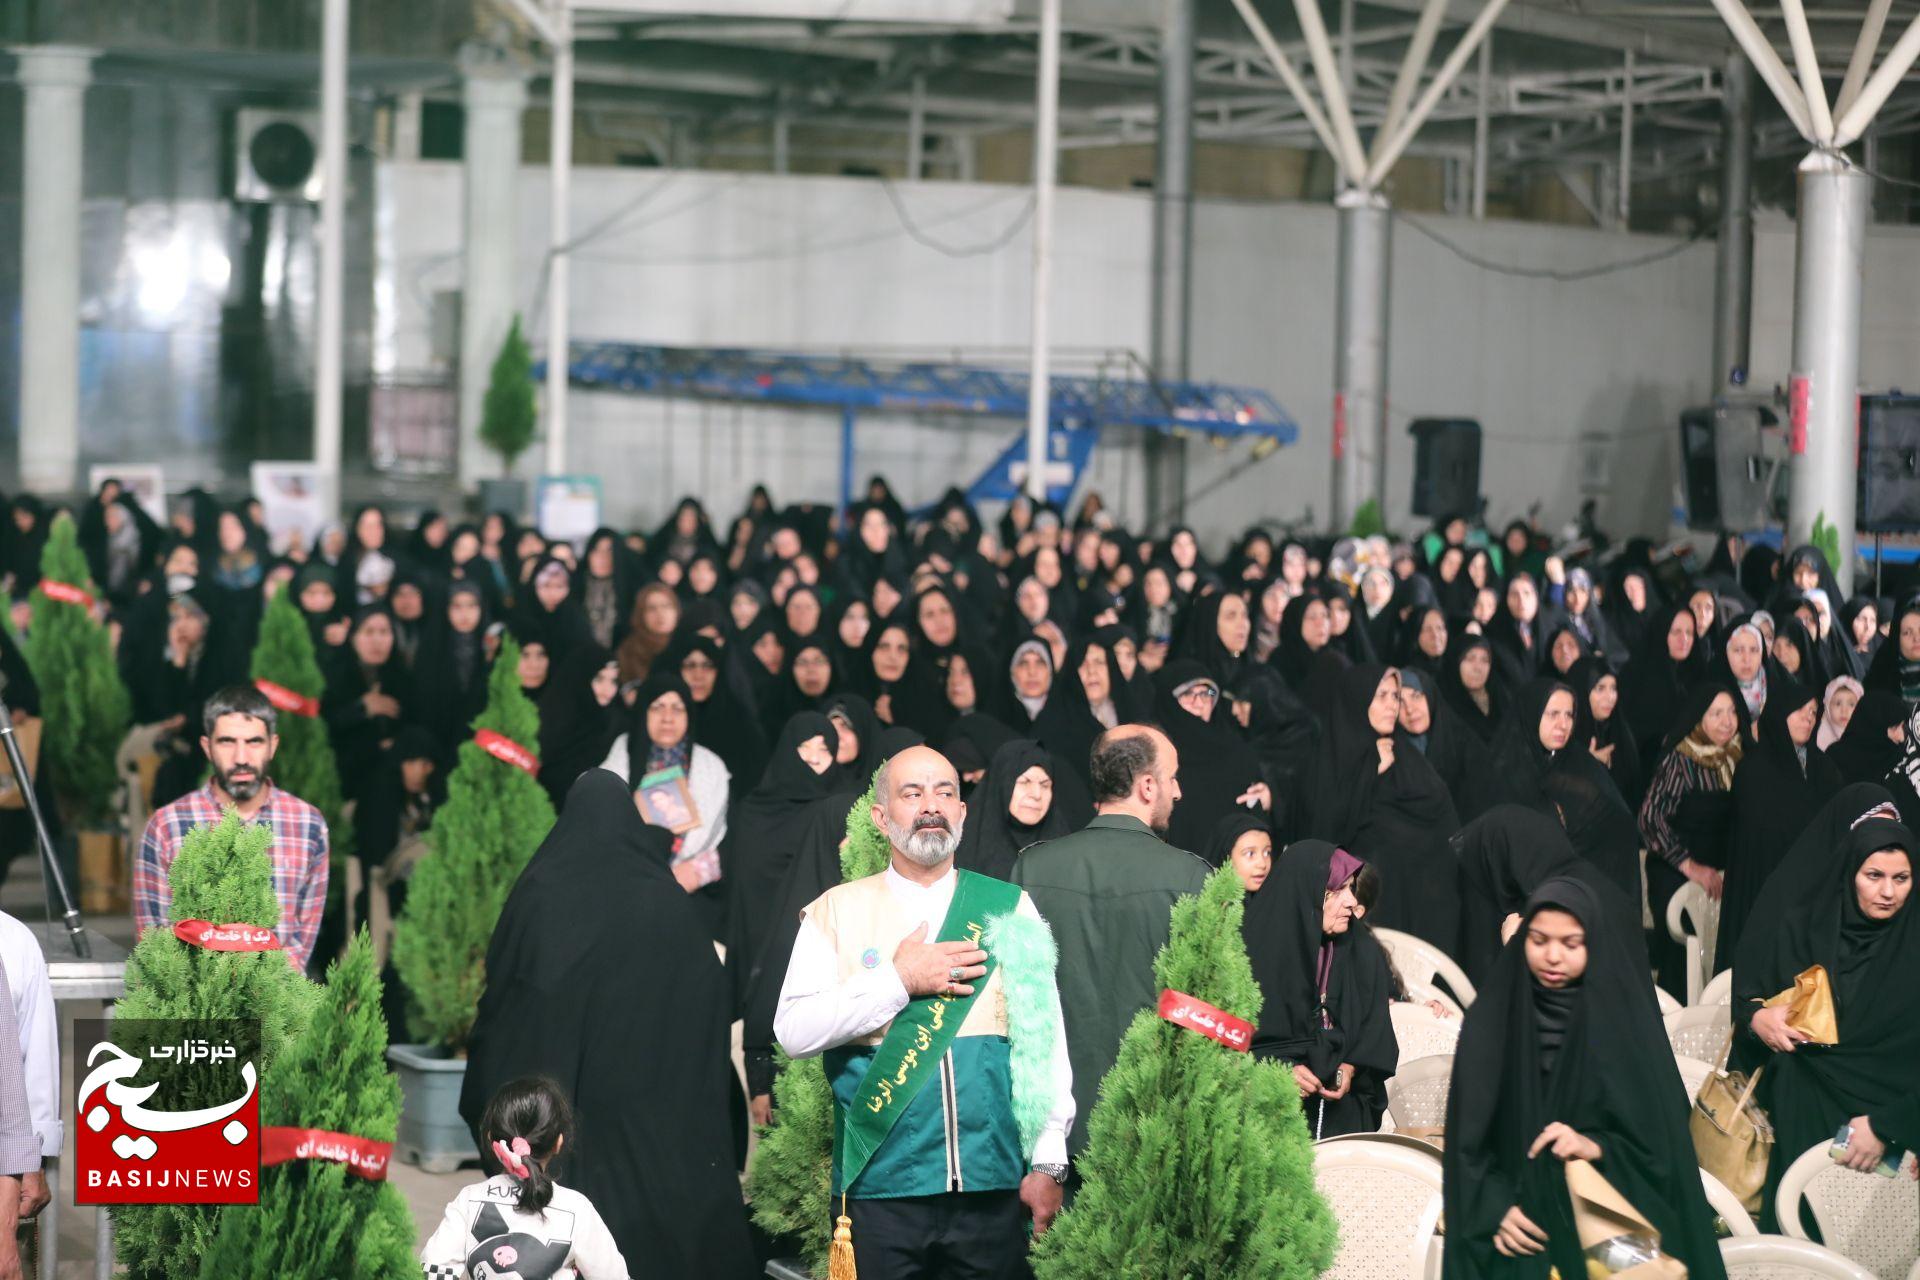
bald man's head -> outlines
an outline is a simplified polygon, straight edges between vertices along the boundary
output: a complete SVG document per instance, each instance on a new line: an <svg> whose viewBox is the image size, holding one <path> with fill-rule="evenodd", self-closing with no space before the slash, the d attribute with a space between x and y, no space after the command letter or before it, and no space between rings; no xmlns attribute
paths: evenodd
<svg viewBox="0 0 1920 1280"><path fill-rule="evenodd" d="M1180 792L1177 780L1178 754L1170 739L1156 726L1125 723L1099 735L1090 755L1090 773L1095 802L1100 811L1129 814L1139 818L1155 831L1164 834Z"/></svg>
<svg viewBox="0 0 1920 1280"><path fill-rule="evenodd" d="M935 868L950 860L957 848L965 817L957 769L940 752L918 745L901 752L885 762L877 774L873 819L887 834L894 851L922 868Z"/></svg>

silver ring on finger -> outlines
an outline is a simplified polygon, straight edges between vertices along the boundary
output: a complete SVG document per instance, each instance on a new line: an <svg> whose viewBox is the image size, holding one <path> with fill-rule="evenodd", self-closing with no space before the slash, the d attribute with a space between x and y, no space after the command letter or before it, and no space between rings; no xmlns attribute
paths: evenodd
<svg viewBox="0 0 1920 1280"><path fill-rule="evenodd" d="M949 970L949 982L957 985L960 981L963 975L963 969L956 967Z"/></svg>

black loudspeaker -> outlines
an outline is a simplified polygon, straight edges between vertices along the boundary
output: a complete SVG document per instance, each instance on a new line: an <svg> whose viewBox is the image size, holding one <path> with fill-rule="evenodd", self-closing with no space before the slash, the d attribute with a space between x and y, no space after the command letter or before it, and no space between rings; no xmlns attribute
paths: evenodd
<svg viewBox="0 0 1920 1280"><path fill-rule="evenodd" d="M1860 405L1856 524L1859 530L1879 533L1920 531L1920 396L1894 394L1861 397Z"/></svg>
<svg viewBox="0 0 1920 1280"><path fill-rule="evenodd" d="M1421 516L1473 515L1480 505L1481 425L1476 421L1464 419L1416 419L1407 428L1415 441L1412 513Z"/></svg>
<svg viewBox="0 0 1920 1280"><path fill-rule="evenodd" d="M1718 402L1713 405L1684 410L1680 419L1681 463L1690 528L1748 530L1764 527L1772 518L1770 497L1779 471L1778 441L1770 447L1766 432L1779 426L1773 411L1759 404Z"/></svg>

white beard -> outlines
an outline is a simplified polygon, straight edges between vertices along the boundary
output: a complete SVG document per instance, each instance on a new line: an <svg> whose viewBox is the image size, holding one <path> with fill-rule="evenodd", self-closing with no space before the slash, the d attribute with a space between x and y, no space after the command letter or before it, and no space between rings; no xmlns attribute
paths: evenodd
<svg viewBox="0 0 1920 1280"><path fill-rule="evenodd" d="M926 868L936 867L952 858L959 843L963 824L957 824L949 831L932 828L916 830L895 825L889 818L886 824L888 836L893 847L917 865Z"/></svg>

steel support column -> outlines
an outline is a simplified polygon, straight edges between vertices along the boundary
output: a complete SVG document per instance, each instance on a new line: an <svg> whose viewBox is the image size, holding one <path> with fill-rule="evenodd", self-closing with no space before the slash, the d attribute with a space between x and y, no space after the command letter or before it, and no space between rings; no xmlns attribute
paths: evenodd
<svg viewBox="0 0 1920 1280"><path fill-rule="evenodd" d="M338 515L341 490L343 386L344 255L347 155L347 97L349 50L349 0L324 0L321 69L321 156L322 188L318 234L318 284L316 308L313 452L322 492L321 503L326 520Z"/></svg>
<svg viewBox="0 0 1920 1280"><path fill-rule="evenodd" d="M567 473L568 461L570 346L570 239L571 177L574 116L574 57L571 8L562 3L554 8L555 35L551 82L549 184L549 234L545 449L545 471L552 476Z"/></svg>
<svg viewBox="0 0 1920 1280"><path fill-rule="evenodd" d="M1720 223L1716 251L1716 278L1713 365L1710 392L1717 395L1732 385L1737 371L1743 383L1749 358L1753 232L1751 197L1752 171L1754 74L1746 57L1737 51L1728 54L1723 70L1723 109L1721 127Z"/></svg>
<svg viewBox="0 0 1920 1280"><path fill-rule="evenodd" d="M1061 0L1041 0L1040 56L1033 145L1035 194L1032 240L1033 252L1026 492L1037 502L1045 500L1047 447L1050 418L1050 318L1053 222L1058 152L1058 113L1061 41Z"/></svg>
<svg viewBox="0 0 1920 1280"><path fill-rule="evenodd" d="M1872 180L1839 156L1816 150L1800 164L1790 403L1792 464L1787 536L1789 546L1809 541L1817 520L1835 528L1842 554L1833 566L1843 594L1852 592L1855 542L1859 356L1866 228L1872 200Z"/></svg>
<svg viewBox="0 0 1920 1280"><path fill-rule="evenodd" d="M1150 350L1154 377L1166 380L1185 380L1189 374L1191 299L1193 94L1194 84L1195 0L1163 0L1152 257ZM1146 518L1151 524L1182 519L1185 505L1186 441L1155 432L1146 437Z"/></svg>
<svg viewBox="0 0 1920 1280"><path fill-rule="evenodd" d="M1391 208L1383 194L1349 189L1336 198L1339 228L1332 454L1332 529L1344 532L1363 502L1373 498L1386 511L1387 367L1391 237Z"/></svg>
<svg viewBox="0 0 1920 1280"><path fill-rule="evenodd" d="M45 495L65 495L75 490L79 457L79 302L84 100L95 50L42 45L16 50L17 76L25 92L22 118L19 466L22 488Z"/></svg>

